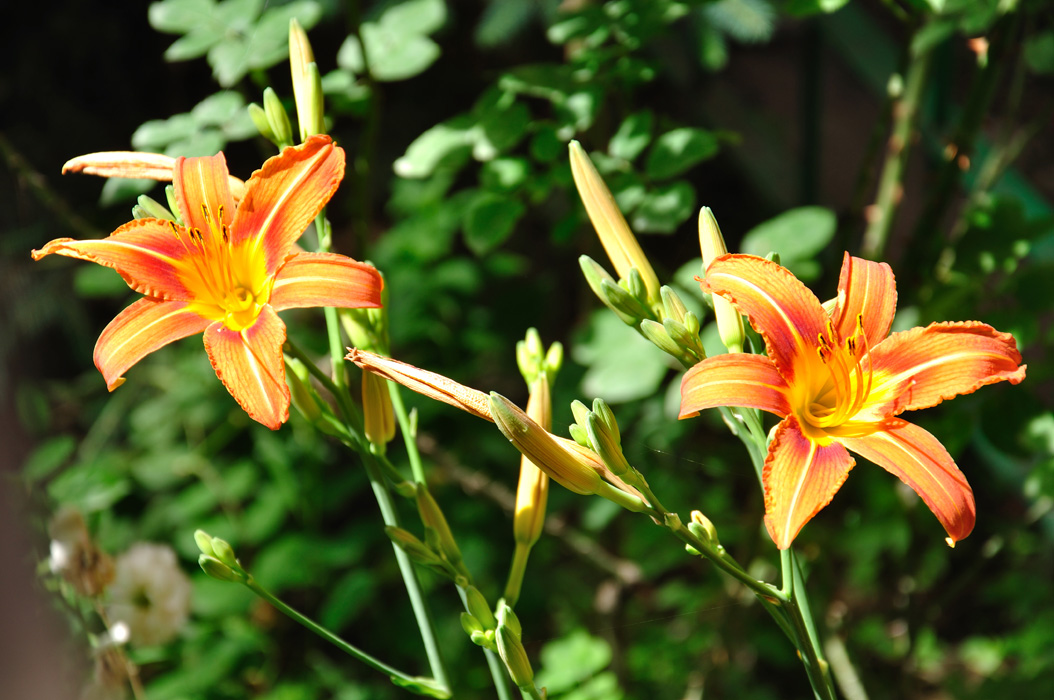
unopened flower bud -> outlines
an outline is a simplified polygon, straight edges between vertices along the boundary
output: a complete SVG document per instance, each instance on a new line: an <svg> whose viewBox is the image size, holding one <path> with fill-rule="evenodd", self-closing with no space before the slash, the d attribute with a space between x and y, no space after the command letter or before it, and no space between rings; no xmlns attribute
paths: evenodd
<svg viewBox="0 0 1054 700"><path fill-rule="evenodd" d="M322 411L317 398L317 394L312 385L309 370L298 358L286 357L286 366L291 371L286 371L286 384L290 390L291 402L298 411L308 422L315 423L321 415Z"/></svg>
<svg viewBox="0 0 1054 700"><path fill-rule="evenodd" d="M443 562L437 554L423 542L411 533L404 529L387 525L384 529L385 533L393 543L401 549L416 563L433 568L443 570Z"/></svg>
<svg viewBox="0 0 1054 700"><path fill-rule="evenodd" d="M153 218L174 221L175 217L166 207L144 193L137 198L137 205L133 209L133 216L137 210L144 215L136 218Z"/></svg>
<svg viewBox="0 0 1054 700"><path fill-rule="evenodd" d="M461 626L467 635L471 636L476 633L482 634L485 630L484 628L477 618L467 612L462 612L460 615Z"/></svg>
<svg viewBox="0 0 1054 700"><path fill-rule="evenodd" d="M620 277L628 278L632 269L637 268L644 290L643 298L651 305L659 300L659 286L658 279L618 207L611 193L588 156L577 141L571 141L569 148L572 174L581 199L605 250Z"/></svg>
<svg viewBox="0 0 1054 700"><path fill-rule="evenodd" d="M507 626L499 626L495 632L498 653L505 665L514 683L521 688L526 688L533 685L534 674L525 650L519 637L512 632Z"/></svg>
<svg viewBox="0 0 1054 700"><path fill-rule="evenodd" d="M681 349L673 339L664 327L664 325L650 319L645 319L641 322L640 329L643 336L661 350L666 353L675 357L679 357L682 353Z"/></svg>
<svg viewBox="0 0 1054 700"><path fill-rule="evenodd" d="M273 89L269 87L264 90L263 97L264 109L270 126L279 147L284 148L293 145L292 130L287 112Z"/></svg>
<svg viewBox="0 0 1054 700"><path fill-rule="evenodd" d="M248 112L250 117L260 134L275 145L281 148L278 138L271 126L266 112L262 107L255 103L248 104Z"/></svg>
<svg viewBox="0 0 1054 700"><path fill-rule="evenodd" d="M315 134L324 133L321 104L321 86L312 49L306 33L294 17L290 20L289 35L289 55L293 89L299 125L299 133L301 142Z"/></svg>
<svg viewBox="0 0 1054 700"><path fill-rule="evenodd" d="M439 550L448 561L463 574L467 576L462 561L462 556L452 532L445 517L434 498L424 484L417 484L417 504L419 513L423 523L428 528L432 528L435 532L437 537Z"/></svg>
<svg viewBox="0 0 1054 700"><path fill-rule="evenodd" d="M730 352L742 352L745 335L745 330L742 317L731 303L719 295L713 295L713 303L716 321L722 342ZM703 261L704 273L714 259L728 252L719 227L709 207L702 207L699 216L699 238Z"/></svg>
<svg viewBox="0 0 1054 700"><path fill-rule="evenodd" d="M589 415L587 431L594 450L607 467L617 476L622 477L630 473L631 467L626 459L618 442L606 428L596 413Z"/></svg>
<svg viewBox="0 0 1054 700"><path fill-rule="evenodd" d="M711 545L716 546L720 544L717 531L713 523L700 511L694 509L691 513L691 521L688 526L689 530L698 537Z"/></svg>
<svg viewBox="0 0 1054 700"><path fill-rule="evenodd" d="M530 547L539 539L544 525L550 477L526 456L521 456L513 524L514 538L517 543ZM548 376L544 371L538 374L532 385L527 408L527 415L547 431L551 428L551 400Z"/></svg>
<svg viewBox="0 0 1054 700"><path fill-rule="evenodd" d="M240 566L235 555L232 547L227 541L218 537L213 537L211 544L215 558L233 569L238 569Z"/></svg>
<svg viewBox="0 0 1054 700"><path fill-rule="evenodd" d="M382 446L393 439L395 432L395 421L394 412L388 387L387 380L371 372L364 372L362 379L362 395L364 422L364 432L367 439L372 443Z"/></svg>
<svg viewBox="0 0 1054 700"><path fill-rule="evenodd" d="M469 585L464 588L467 610L478 622L484 630L490 629L494 629L498 623L488 603L480 591L473 586Z"/></svg>
<svg viewBox="0 0 1054 700"><path fill-rule="evenodd" d="M661 287L660 292L663 304L664 318L671 318L676 321L683 323L687 309L680 297L671 287L665 285Z"/></svg>

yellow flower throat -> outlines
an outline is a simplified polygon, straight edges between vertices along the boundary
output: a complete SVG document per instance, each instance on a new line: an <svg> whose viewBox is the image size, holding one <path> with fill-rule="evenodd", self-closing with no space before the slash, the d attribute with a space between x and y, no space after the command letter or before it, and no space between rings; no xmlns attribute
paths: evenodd
<svg viewBox="0 0 1054 700"><path fill-rule="evenodd" d="M191 309L197 313L212 320L221 321L231 330L240 331L252 326L264 305L268 303L274 279L267 274L265 257L252 239L233 246L228 227L223 221L223 206L219 207L214 218L206 204L202 202L201 211L209 230L204 233L198 228L181 229L172 221L171 228L188 254L179 267L180 276L192 296Z"/></svg>
<svg viewBox="0 0 1054 700"><path fill-rule="evenodd" d="M863 326L863 315L858 315L855 333L845 341L844 345L837 345L833 323L828 319L827 334L818 334L817 354L825 370L811 372L807 382L808 388L799 404L800 408L797 412L803 428L816 428L822 431L842 425L853 417L863 406L873 386L873 373L869 346Z"/></svg>

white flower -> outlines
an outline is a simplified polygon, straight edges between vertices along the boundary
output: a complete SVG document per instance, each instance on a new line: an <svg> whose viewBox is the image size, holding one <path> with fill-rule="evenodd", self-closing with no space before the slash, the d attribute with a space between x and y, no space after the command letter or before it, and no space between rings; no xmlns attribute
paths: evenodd
<svg viewBox="0 0 1054 700"><path fill-rule="evenodd" d="M189 579L179 567L174 551L167 545L136 543L116 559L116 578L109 589L110 601L107 611L112 623L123 622L130 632L131 641L139 645L161 644L170 640L179 632L186 620L189 612L191 585Z"/></svg>
<svg viewBox="0 0 1054 700"><path fill-rule="evenodd" d="M92 539L80 512L73 508L66 506L59 510L50 520L48 528L52 538L49 549L49 567L52 572L63 576L79 594L92 597L100 595L114 578L113 560L105 553L99 550Z"/></svg>

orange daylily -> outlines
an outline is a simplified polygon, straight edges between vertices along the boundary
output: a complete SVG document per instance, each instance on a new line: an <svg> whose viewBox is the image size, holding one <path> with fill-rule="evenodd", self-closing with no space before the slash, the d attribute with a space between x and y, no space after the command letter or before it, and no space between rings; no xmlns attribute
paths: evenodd
<svg viewBox="0 0 1054 700"><path fill-rule="evenodd" d="M779 549L788 548L802 527L833 498L855 463L849 449L896 475L917 492L947 530L949 545L967 536L974 527L975 507L972 489L941 443L929 432L897 416L904 411L922 409L1004 379L1016 384L1024 379L1025 369L1012 336L975 321L939 323L889 335L896 304L895 279L889 266L845 255L836 299L824 306L799 280L778 264L749 255L726 255L713 260L702 283L703 291L723 296L742 312L764 339L768 355L730 354L710 357L688 370L682 381L681 419L707 408L725 405L758 408L783 418L773 434L763 472L767 530Z"/></svg>
<svg viewBox="0 0 1054 700"><path fill-rule="evenodd" d="M290 395L286 385L282 349L287 330L276 312L284 309L323 306L354 308L380 306L382 280L375 268L338 254L293 251L295 242L336 191L344 172L344 152L325 136L317 136L270 159L249 180L237 206L231 192L224 155L175 159L172 174L178 208L184 225L160 219L140 219L123 225L105 239L81 241L65 238L54 240L32 253L34 260L52 254L87 260L116 269L132 289L145 295L119 314L103 331L95 347L94 360L111 391L124 382L123 373L146 355L173 341L204 331L204 346L219 378L250 417L274 430L288 419Z"/></svg>

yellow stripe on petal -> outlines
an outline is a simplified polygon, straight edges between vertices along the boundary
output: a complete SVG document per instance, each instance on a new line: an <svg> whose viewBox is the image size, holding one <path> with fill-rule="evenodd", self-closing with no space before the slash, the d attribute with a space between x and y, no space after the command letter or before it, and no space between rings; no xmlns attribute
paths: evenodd
<svg viewBox="0 0 1054 700"><path fill-rule="evenodd" d="M370 265L355 261L345 256L331 253L298 253L290 258L278 271L271 294L270 303L276 310L324 306L342 308L375 308L381 306L381 292L383 288L383 281L378 271Z"/></svg>
<svg viewBox="0 0 1054 700"><path fill-rule="evenodd" d="M894 334L871 350L875 382L871 392L875 399L868 402L870 406L892 395L897 395L895 406L889 406L886 415L930 407L957 395L971 393L982 386L1006 380L1016 385L1024 379L1026 366L1020 364L1022 359L1012 334L999 332L982 322L937 323Z"/></svg>
<svg viewBox="0 0 1054 700"><path fill-rule="evenodd" d="M802 527L820 510L828 504L844 482L855 463L844 447L835 441L822 445L805 437L796 418L791 416L780 423L776 430L763 471L763 479L765 494L765 522L767 530L779 549L788 548Z"/></svg>
<svg viewBox="0 0 1054 700"><path fill-rule="evenodd" d="M282 348L286 335L286 329L274 310L265 305L253 325L238 331L232 330L222 323L214 323L205 330L204 344L212 365L223 384L251 418L275 431L288 419L290 395L284 376Z"/></svg>
<svg viewBox="0 0 1054 700"><path fill-rule="evenodd" d="M335 146L327 135L315 135L299 146L287 148L280 154L267 160L260 170L256 171L247 183L245 196L235 216L231 229L235 244L255 239L254 245L266 255L267 273L272 275L279 267L296 241L333 195L343 177L345 161L343 149Z"/></svg>
<svg viewBox="0 0 1054 700"><path fill-rule="evenodd" d="M784 417L791 411L787 396L788 387L772 360L764 356L737 353L710 357L692 367L682 378L681 390L682 398L679 419L696 415L700 410L721 406L735 406L756 408Z"/></svg>
<svg viewBox="0 0 1054 700"><path fill-rule="evenodd" d="M173 181L177 201L183 221L188 229L197 230L206 238L214 237L213 228L217 233L225 226L229 226L234 216L235 205L228 182L229 173L223 152L214 156L176 159Z"/></svg>
<svg viewBox="0 0 1054 700"><path fill-rule="evenodd" d="M895 475L915 490L944 526L952 543L965 538L973 529L976 516L975 504L972 490L965 478L943 446L934 436L922 428L900 419L892 419L885 424L881 430L865 437L838 439L846 447Z"/></svg>
<svg viewBox="0 0 1054 700"><path fill-rule="evenodd" d="M189 309L186 302L171 302L148 298L143 298L130 305L114 318L101 334L95 346L94 361L111 391L124 382L122 374L146 355L174 341L202 332L212 322Z"/></svg>
<svg viewBox="0 0 1054 700"><path fill-rule="evenodd" d="M825 332L828 317L816 296L786 269L775 263L758 257L745 255L729 255L717 258L708 268L706 277L702 284L703 291L719 294L728 300L747 316L753 326L764 338L769 356L789 384L804 381L811 369L820 364L815 350L819 345L819 335Z"/></svg>

